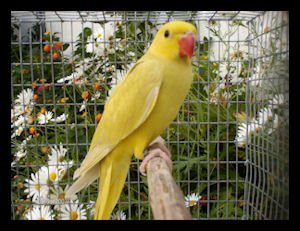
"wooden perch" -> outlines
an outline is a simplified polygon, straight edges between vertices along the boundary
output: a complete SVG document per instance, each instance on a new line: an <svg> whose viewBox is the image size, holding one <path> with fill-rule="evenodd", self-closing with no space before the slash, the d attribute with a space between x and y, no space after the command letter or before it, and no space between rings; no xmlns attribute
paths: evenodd
<svg viewBox="0 0 300 231"><path fill-rule="evenodd" d="M186 208L183 194L180 189L176 184L173 178L169 167L165 159L160 157L155 157L148 161L147 167L147 171L149 190L150 200L152 211L153 211L154 219L159 220L191 220L192 217L188 209ZM167 151L170 156L170 153L164 144L164 140L160 137L150 144L150 148L149 155L153 149L159 147L162 151L166 153Z"/></svg>

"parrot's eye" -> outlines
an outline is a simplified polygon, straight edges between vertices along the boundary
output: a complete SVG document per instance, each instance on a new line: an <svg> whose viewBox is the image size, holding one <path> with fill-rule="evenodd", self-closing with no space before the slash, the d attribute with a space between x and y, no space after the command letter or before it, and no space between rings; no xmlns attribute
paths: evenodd
<svg viewBox="0 0 300 231"><path fill-rule="evenodd" d="M170 34L169 30L166 30L164 33L164 37L167 38L171 35Z"/></svg>

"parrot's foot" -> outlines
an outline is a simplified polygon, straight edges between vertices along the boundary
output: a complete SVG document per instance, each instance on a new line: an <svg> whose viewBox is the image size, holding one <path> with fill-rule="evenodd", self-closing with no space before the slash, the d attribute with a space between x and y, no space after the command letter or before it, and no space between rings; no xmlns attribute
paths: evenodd
<svg viewBox="0 0 300 231"><path fill-rule="evenodd" d="M171 158L171 154L168 149L164 146L164 140L160 137L159 137L153 141L150 145L150 146L145 155L145 157L142 162L139 168L141 174L145 176L146 176L146 167L149 161L154 158L156 157L160 157L165 160L171 172L172 170L172 166L173 164Z"/></svg>

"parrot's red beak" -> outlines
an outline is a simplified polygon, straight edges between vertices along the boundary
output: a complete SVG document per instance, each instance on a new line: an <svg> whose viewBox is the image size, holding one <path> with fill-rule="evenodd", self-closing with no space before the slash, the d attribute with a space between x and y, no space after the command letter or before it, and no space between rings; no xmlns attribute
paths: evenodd
<svg viewBox="0 0 300 231"><path fill-rule="evenodd" d="M193 33L192 32L188 32L181 37L179 41L180 51L180 57L183 57L188 56L190 59L193 55L193 54L195 43L195 37Z"/></svg>

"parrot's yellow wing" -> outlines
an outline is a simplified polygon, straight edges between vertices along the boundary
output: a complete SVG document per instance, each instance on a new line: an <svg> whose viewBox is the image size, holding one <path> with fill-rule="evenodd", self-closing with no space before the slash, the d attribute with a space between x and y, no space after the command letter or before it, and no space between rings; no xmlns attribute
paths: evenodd
<svg viewBox="0 0 300 231"><path fill-rule="evenodd" d="M89 152L79 168L78 168L74 174L74 178L78 178L80 176L84 176L87 172L91 171L94 175L89 174L89 179L84 182L80 179L72 185L69 192L75 193L90 183L97 178L97 173L94 169L99 168L98 163L109 153L113 150L115 146L128 136L146 120L154 107L157 99L162 81L160 66L155 60L147 59L147 62L142 59L137 62L119 84L113 91L105 106L104 112L101 121L98 126L92 140ZM152 68L156 65L156 69Z"/></svg>
<svg viewBox="0 0 300 231"><path fill-rule="evenodd" d="M145 120L152 110L157 99L162 80L162 74L161 65L156 60L150 59L144 60L143 58L135 64L120 83L113 91L105 106L104 113L100 123L92 142L98 143L100 138L101 143L110 144L116 144L121 140L125 138L135 130ZM157 68L153 68L154 65Z"/></svg>

